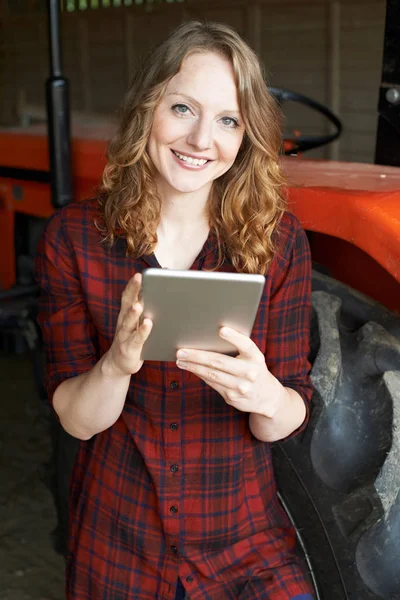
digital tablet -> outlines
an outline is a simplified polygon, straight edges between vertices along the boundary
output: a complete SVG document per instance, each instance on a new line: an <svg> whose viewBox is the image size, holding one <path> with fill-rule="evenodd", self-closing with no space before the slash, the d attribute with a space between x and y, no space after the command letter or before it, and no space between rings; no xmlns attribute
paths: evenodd
<svg viewBox="0 0 400 600"><path fill-rule="evenodd" d="M142 288L142 296L144 307L143 318L148 317L153 321L153 329L143 347L142 360L176 361L176 351L180 348L192 348L234 355L237 353L236 347L219 337L219 329L223 326L228 326L237 330L247 336L251 333L266 279L261 275L164 269L158 268L150 268L143 271Z"/></svg>

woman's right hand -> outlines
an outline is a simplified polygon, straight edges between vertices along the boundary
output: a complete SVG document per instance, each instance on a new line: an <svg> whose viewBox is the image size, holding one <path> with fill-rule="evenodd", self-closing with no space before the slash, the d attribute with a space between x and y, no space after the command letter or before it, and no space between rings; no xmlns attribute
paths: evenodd
<svg viewBox="0 0 400 600"><path fill-rule="evenodd" d="M143 345L150 333L153 325L151 319L145 318L140 326L139 320L143 310L143 306L139 301L139 297L142 281L142 275L138 273L130 279L122 295L121 307L117 322L115 336L112 344L107 354L106 360L111 373L118 376L129 376L139 371L143 363L140 357Z"/></svg>

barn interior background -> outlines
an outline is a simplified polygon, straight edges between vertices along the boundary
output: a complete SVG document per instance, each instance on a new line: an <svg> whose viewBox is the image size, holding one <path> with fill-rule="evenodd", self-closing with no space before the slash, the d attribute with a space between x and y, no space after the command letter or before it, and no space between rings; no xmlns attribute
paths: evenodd
<svg viewBox="0 0 400 600"><path fill-rule="evenodd" d="M76 120L106 119L114 114L140 56L161 39L181 21L196 18L226 22L234 27L247 39L263 60L271 85L290 89L310 97L326 105L343 119L344 132L338 142L315 151L309 157L365 162L373 162L376 135L378 94L381 76L386 4L383 0L80 0L63 0L62 32L65 74L70 82L72 109ZM48 75L48 40L45 2L41 0L3 0L0 4L0 125L24 123L45 117L44 83ZM323 117L296 103L285 107L288 130L323 132L329 125Z"/></svg>

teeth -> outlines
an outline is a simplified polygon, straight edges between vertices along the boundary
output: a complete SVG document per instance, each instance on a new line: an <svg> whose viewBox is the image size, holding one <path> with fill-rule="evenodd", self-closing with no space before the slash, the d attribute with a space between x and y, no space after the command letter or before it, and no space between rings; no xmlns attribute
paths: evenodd
<svg viewBox="0 0 400 600"><path fill-rule="evenodd" d="M205 165L208 161L204 159L195 159L191 157L186 156L174 151L175 155L181 160L187 163L188 164L196 166L201 166Z"/></svg>

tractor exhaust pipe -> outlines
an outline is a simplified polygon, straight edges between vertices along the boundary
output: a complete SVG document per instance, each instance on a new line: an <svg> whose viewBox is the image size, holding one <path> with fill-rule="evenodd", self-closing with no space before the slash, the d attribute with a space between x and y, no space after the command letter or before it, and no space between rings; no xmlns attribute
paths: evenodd
<svg viewBox="0 0 400 600"><path fill-rule="evenodd" d="M73 201L72 182L71 153L70 124L69 88L68 81L62 74L62 64L60 30L60 0L48 0L48 12L50 63L50 76L46 82L46 98L48 129L48 140L51 181L51 191L53 207L60 208Z"/></svg>

